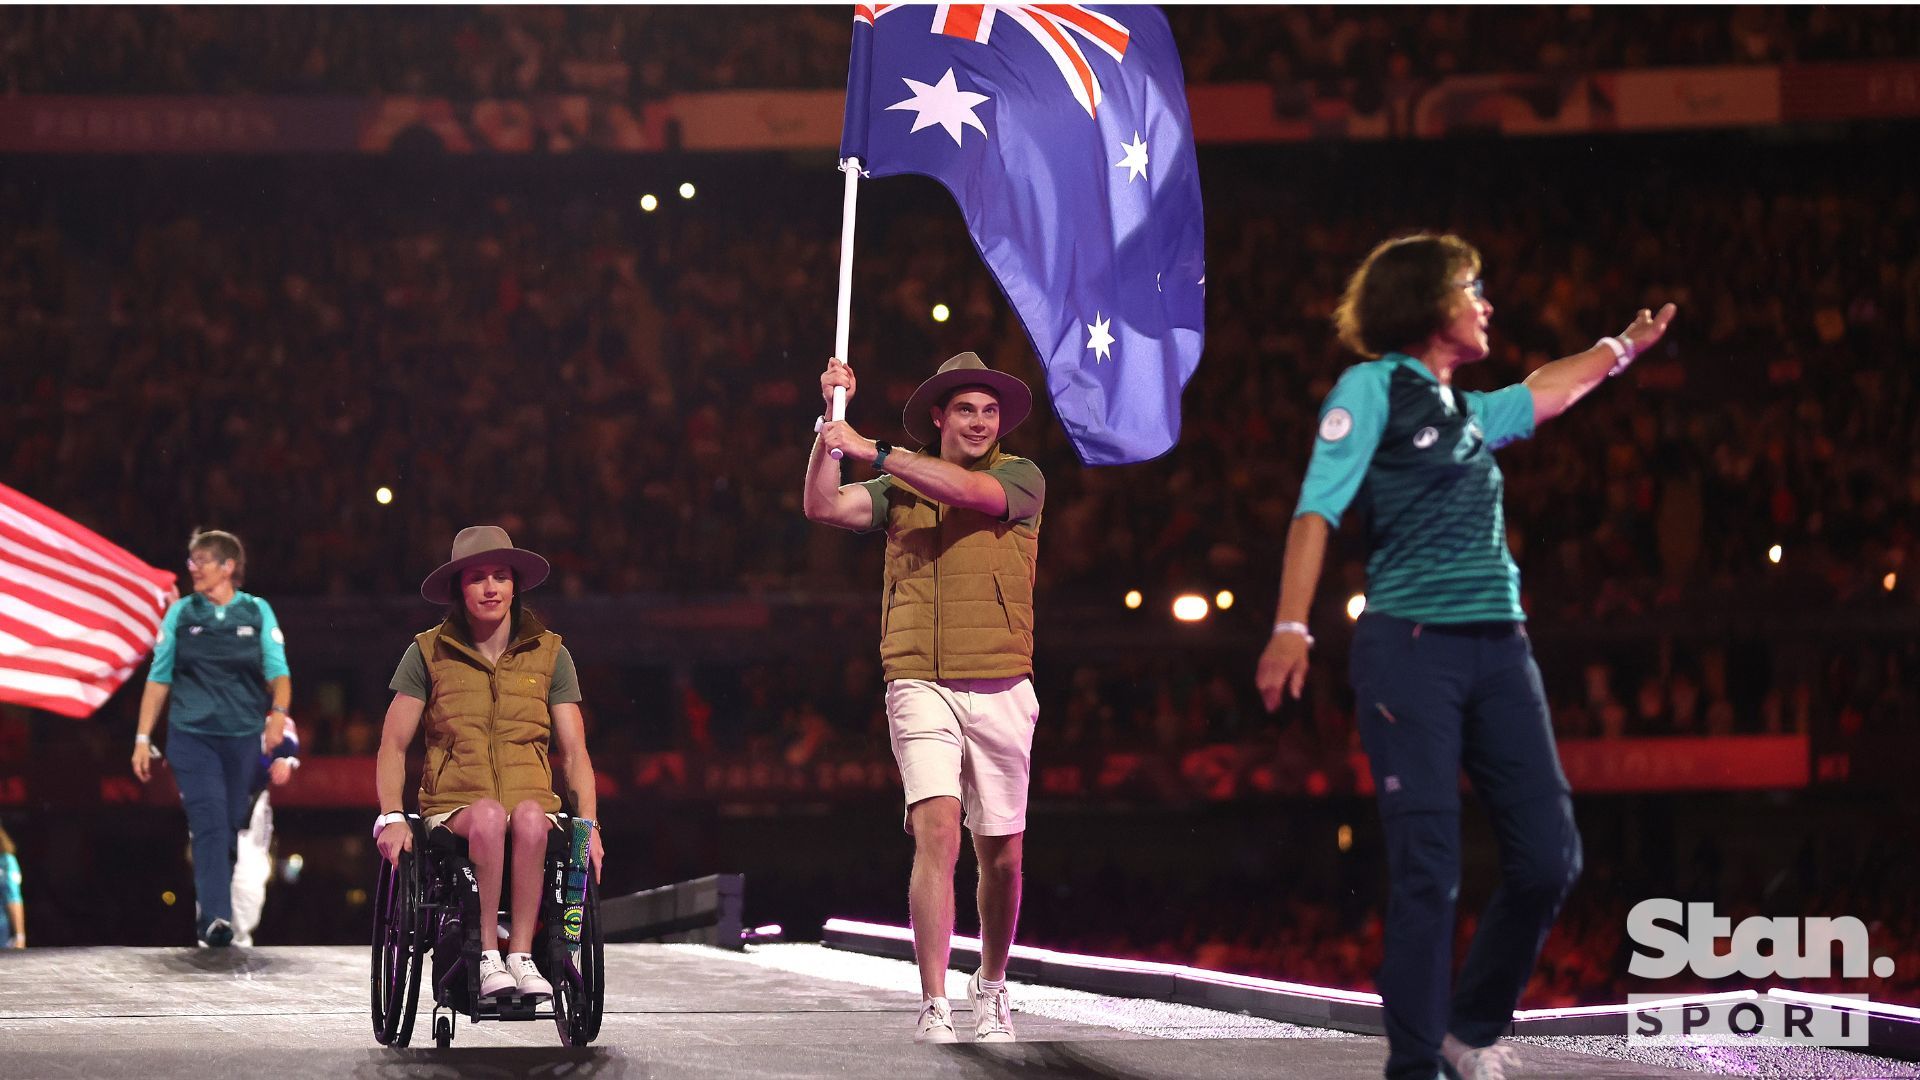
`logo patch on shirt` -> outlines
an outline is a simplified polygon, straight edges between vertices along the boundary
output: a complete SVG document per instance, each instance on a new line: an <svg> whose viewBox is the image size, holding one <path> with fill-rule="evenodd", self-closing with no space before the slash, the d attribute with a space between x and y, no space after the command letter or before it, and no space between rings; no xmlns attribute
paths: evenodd
<svg viewBox="0 0 1920 1080"><path fill-rule="evenodd" d="M1384 778L1382 785L1383 790L1388 793L1392 793L1399 792L1402 787L1401 781L1397 775L1390 775Z"/></svg>
<svg viewBox="0 0 1920 1080"><path fill-rule="evenodd" d="M205 627L201 625L193 625L187 628L189 635L198 635L202 633Z"/></svg>
<svg viewBox="0 0 1920 1080"><path fill-rule="evenodd" d="M1334 407L1322 418L1319 429L1319 437L1329 442L1341 440L1351 432L1354 421L1349 411L1342 407Z"/></svg>
<svg viewBox="0 0 1920 1080"><path fill-rule="evenodd" d="M255 635L255 628L251 626L241 626L236 629L236 637L251 637Z"/></svg>
<svg viewBox="0 0 1920 1080"><path fill-rule="evenodd" d="M1432 446L1438 440L1439 434L1435 427L1427 426L1419 430L1413 438L1413 445L1419 449L1425 449Z"/></svg>
<svg viewBox="0 0 1920 1080"><path fill-rule="evenodd" d="M277 644L284 644L285 637L280 627L276 626L270 631L270 638Z"/></svg>

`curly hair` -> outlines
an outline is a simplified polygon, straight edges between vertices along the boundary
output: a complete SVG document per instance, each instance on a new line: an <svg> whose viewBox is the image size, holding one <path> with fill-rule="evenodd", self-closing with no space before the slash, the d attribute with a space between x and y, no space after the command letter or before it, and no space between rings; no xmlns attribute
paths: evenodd
<svg viewBox="0 0 1920 1080"><path fill-rule="evenodd" d="M1461 271L1477 274L1482 262L1478 250L1457 236L1421 233L1385 241L1374 248L1350 277L1333 319L1341 342L1371 360L1389 351L1413 348L1443 328L1453 315L1457 289L1455 279Z"/></svg>

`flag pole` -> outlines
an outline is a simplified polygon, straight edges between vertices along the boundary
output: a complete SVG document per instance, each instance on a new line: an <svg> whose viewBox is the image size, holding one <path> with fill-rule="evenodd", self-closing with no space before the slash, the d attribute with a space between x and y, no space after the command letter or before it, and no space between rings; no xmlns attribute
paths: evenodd
<svg viewBox="0 0 1920 1080"><path fill-rule="evenodd" d="M859 157L848 157L841 162L840 169L845 175L840 253L834 358L838 363L845 364L849 347L853 250L857 204L857 185L861 170ZM845 418L846 392L844 387L835 386L829 419L839 421ZM839 460L842 456L838 448L829 452L834 460Z"/></svg>

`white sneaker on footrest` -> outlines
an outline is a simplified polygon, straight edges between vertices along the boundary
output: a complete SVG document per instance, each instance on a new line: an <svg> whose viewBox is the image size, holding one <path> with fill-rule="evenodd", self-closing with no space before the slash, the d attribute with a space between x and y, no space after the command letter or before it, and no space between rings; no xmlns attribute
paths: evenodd
<svg viewBox="0 0 1920 1080"><path fill-rule="evenodd" d="M488 998L515 991L518 981L508 970L497 951L487 950L482 953L479 964L480 988L480 996Z"/></svg>
<svg viewBox="0 0 1920 1080"><path fill-rule="evenodd" d="M950 1044L958 1041L952 1021L950 1006L946 998L933 998L924 1001L914 1039L916 1043Z"/></svg>
<svg viewBox="0 0 1920 1080"><path fill-rule="evenodd" d="M525 953L512 953L507 955L506 962L507 970L516 980L518 991L522 996L535 997L552 997L553 987L539 972L530 955Z"/></svg>
<svg viewBox="0 0 1920 1080"><path fill-rule="evenodd" d="M1508 1070L1518 1068L1520 1063L1516 1049L1510 1044L1498 1042L1482 1048L1471 1048L1449 1034L1443 1040L1441 1051L1453 1070L1464 1080L1508 1080Z"/></svg>
<svg viewBox="0 0 1920 1080"><path fill-rule="evenodd" d="M1008 989L1003 985L997 989L982 989L980 973L976 971L969 979L968 988L974 1015L976 1042L1011 1042L1016 1041L1010 1018L1010 997Z"/></svg>

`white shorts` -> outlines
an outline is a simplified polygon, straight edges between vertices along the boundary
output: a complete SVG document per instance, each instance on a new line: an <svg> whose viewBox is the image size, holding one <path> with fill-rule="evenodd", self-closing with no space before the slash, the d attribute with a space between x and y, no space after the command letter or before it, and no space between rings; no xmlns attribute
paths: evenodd
<svg viewBox="0 0 1920 1080"><path fill-rule="evenodd" d="M448 823L453 816L465 810L466 805L443 813L427 816L424 820L424 824L428 832L441 827L448 827ZM554 813L545 814L552 827L559 828L559 815ZM509 811L509 821L512 815Z"/></svg>
<svg viewBox="0 0 1920 1080"><path fill-rule="evenodd" d="M961 801L965 825L977 835L1002 836L1025 832L1033 737L1039 704L1030 678L1025 675L999 679L897 680L887 683L886 704L892 748L901 774L907 810L929 798L951 796ZM904 826L912 833L910 816Z"/></svg>

